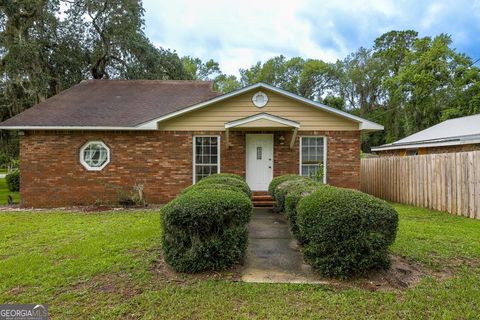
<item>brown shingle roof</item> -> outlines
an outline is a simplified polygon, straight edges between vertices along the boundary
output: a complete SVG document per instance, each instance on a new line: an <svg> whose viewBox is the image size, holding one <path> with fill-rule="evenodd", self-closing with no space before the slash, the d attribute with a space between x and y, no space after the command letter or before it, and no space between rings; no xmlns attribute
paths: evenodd
<svg viewBox="0 0 480 320"><path fill-rule="evenodd" d="M1 123L0 127L11 126L84 126L119 127L134 127L145 122L184 108L217 97L219 93L212 91L212 82L204 81L125 80L87 80L44 101Z"/></svg>

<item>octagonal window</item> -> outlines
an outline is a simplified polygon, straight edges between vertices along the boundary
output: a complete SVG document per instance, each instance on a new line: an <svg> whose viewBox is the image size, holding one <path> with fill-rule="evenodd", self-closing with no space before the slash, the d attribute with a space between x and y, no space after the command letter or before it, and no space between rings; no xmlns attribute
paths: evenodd
<svg viewBox="0 0 480 320"><path fill-rule="evenodd" d="M83 146L80 151L80 161L84 167L88 170L93 171L98 171L103 169L110 161L110 149L101 141L90 141Z"/></svg>

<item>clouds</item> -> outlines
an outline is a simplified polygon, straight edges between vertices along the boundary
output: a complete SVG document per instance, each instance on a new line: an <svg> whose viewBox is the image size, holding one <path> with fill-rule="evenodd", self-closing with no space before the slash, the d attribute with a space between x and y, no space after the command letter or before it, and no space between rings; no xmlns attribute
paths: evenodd
<svg viewBox="0 0 480 320"><path fill-rule="evenodd" d="M454 46L470 55L480 55L480 45L477 40L480 29L480 1L388 1L372 0L368 1L352 0L347 1L331 0L304 0L276 1L247 0L237 1L206 0L200 1L177 0L173 1L144 0L146 27L145 32L152 42L163 47L174 49L181 55L189 55L207 59L212 58L220 62L221 68L227 73L238 74L238 68L246 68L258 61L282 54L288 57L297 56L333 61L344 58L347 54L362 46L370 47L374 39L384 32L394 29L415 29L422 35L435 35L442 32L453 35Z"/></svg>

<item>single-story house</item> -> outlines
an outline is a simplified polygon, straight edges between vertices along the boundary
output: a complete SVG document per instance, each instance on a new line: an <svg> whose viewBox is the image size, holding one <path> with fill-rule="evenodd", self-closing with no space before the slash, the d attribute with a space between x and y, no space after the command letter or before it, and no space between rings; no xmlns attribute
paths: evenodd
<svg viewBox="0 0 480 320"><path fill-rule="evenodd" d="M427 154L450 153L468 151L480 150L480 114L447 120L438 124L394 142L371 148L371 150L377 153L381 156L402 156Z"/></svg>
<svg viewBox="0 0 480 320"><path fill-rule="evenodd" d="M64 91L1 123L0 129L20 130L21 201L24 207L46 207L116 202L119 190L129 190L141 184L146 200L150 203L165 203L177 195L181 190L209 174L221 172L238 174L244 177L252 190L266 190L272 177L285 174L313 175L323 167L325 183L350 188L360 188L360 133L384 129L380 125L263 83L259 83L225 94L215 92L210 81L88 80Z"/></svg>

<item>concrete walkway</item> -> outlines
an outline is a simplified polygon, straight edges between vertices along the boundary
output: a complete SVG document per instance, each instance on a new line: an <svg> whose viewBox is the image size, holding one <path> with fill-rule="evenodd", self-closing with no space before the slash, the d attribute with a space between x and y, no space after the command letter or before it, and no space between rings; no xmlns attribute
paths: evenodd
<svg viewBox="0 0 480 320"><path fill-rule="evenodd" d="M273 213L269 209L255 208L253 212L252 219L249 225L249 244L245 266L242 275L242 280L246 282L289 283L327 283L320 279L318 275L314 273L309 265L305 264L297 243L290 232L288 223L283 215L279 213Z"/></svg>

